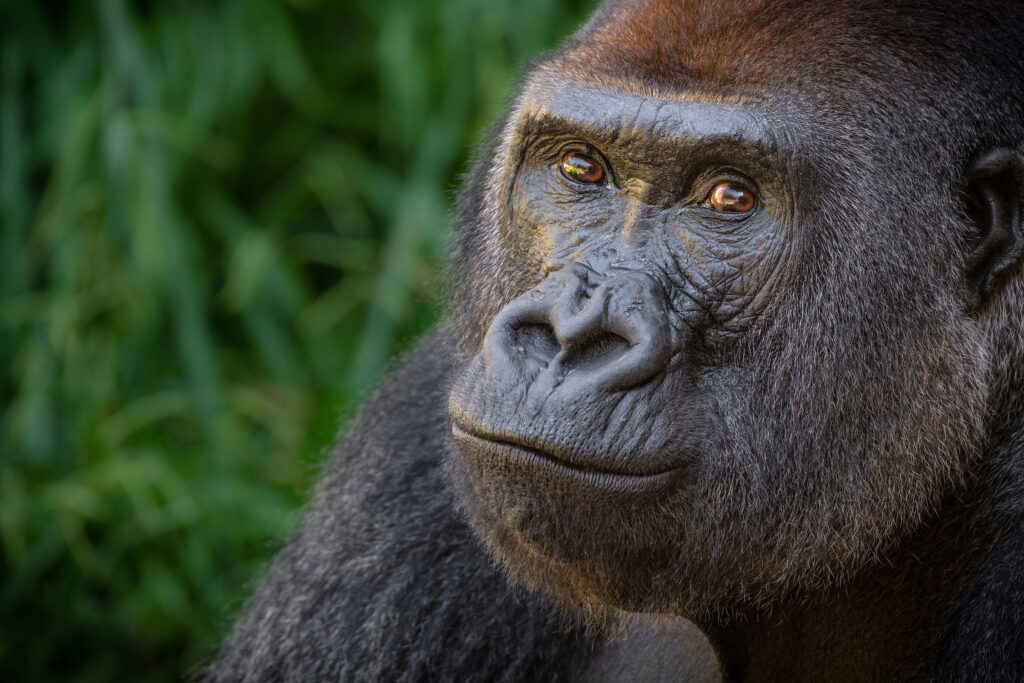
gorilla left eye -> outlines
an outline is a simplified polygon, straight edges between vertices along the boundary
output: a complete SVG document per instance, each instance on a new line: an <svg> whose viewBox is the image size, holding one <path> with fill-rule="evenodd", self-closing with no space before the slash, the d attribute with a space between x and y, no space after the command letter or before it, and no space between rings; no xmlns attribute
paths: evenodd
<svg viewBox="0 0 1024 683"><path fill-rule="evenodd" d="M722 213L745 213L751 211L756 206L756 195L742 186L731 182L722 182L715 186L701 205Z"/></svg>
<svg viewBox="0 0 1024 683"><path fill-rule="evenodd" d="M564 155L560 164L560 170L566 178L579 182L591 184L600 182L604 177L605 171L600 161L591 156L577 152L569 152Z"/></svg>

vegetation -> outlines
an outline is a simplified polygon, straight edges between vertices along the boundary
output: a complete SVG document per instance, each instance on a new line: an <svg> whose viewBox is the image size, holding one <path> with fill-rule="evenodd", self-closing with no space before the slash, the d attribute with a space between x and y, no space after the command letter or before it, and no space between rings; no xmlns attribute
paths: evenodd
<svg viewBox="0 0 1024 683"><path fill-rule="evenodd" d="M180 680L213 651L282 538L296 525L302 504L337 432L380 376L389 358L430 327L443 307L432 295L447 246L452 191L473 141L497 113L517 69L575 27L594 2L537 0L356 1L250 0L139 2L96 0L76 3L7 2L0 5L0 355L0 679L41 681Z"/></svg>

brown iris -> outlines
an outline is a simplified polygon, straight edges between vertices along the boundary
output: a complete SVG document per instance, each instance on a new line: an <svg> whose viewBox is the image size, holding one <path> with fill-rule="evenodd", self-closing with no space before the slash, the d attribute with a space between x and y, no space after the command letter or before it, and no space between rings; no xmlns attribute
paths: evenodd
<svg viewBox="0 0 1024 683"><path fill-rule="evenodd" d="M605 172L603 167L598 160L588 155L577 152L569 152L564 155L560 164L561 171L566 178L583 183L598 183L604 178Z"/></svg>
<svg viewBox="0 0 1024 683"><path fill-rule="evenodd" d="M750 191L736 183L724 182L715 186L710 193L704 203L705 206L722 213L745 213L753 209L756 203L755 195Z"/></svg>

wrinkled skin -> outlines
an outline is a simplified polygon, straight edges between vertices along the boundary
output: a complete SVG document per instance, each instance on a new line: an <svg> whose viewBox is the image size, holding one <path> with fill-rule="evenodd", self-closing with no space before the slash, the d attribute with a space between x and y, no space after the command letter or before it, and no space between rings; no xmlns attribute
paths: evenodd
<svg viewBox="0 0 1024 683"><path fill-rule="evenodd" d="M571 40L535 67L469 173L460 198L459 233L452 261L453 309L443 328L392 376L352 427L299 536L290 543L211 670L211 678L257 680L358 678L552 680L704 680L719 673L727 680L1018 680L1024 677L1024 535L1024 149L1024 10L1015 3L611 0ZM578 626L619 624L632 613L621 636ZM683 618L696 622L715 651L711 652Z"/></svg>
<svg viewBox="0 0 1024 683"><path fill-rule="evenodd" d="M984 406L979 332L964 317L969 288L946 274L956 243L919 246L936 226L967 233L938 181L921 172L911 149L872 175L869 193L848 183L856 165L895 146L890 138L867 141L843 158L829 158L831 123L815 110L753 94L728 104L703 101L686 88L660 98L569 83L550 86L542 77L528 89L511 127L508 196L509 230L499 231L518 272L534 272L535 282L498 311L453 389L450 404L458 450L452 461L475 527L511 569L580 605L696 615L735 607L737 596L760 602L785 589L830 580L883 549L894 533L905 531L959 479L978 437ZM701 204L717 183L739 180L758 196L755 210L740 214L720 213ZM563 155L577 146L606 161L607 181L591 185L568 179L557 168ZM906 271L944 287L906 288ZM826 240L833 268L808 255ZM845 311L821 295L840 285ZM910 205L892 192L916 196Z"/></svg>

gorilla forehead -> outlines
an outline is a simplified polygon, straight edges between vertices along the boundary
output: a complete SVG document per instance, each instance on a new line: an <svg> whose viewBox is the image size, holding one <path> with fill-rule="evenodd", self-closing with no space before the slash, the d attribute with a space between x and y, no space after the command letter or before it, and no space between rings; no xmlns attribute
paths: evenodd
<svg viewBox="0 0 1024 683"><path fill-rule="evenodd" d="M704 100L693 94L684 92L651 94L598 86L586 81L553 82L546 77L533 81L527 91L520 112L521 118L541 119L552 118L562 121L565 125L609 131L640 130L656 137L686 141L694 138L729 137L746 140L769 147L775 146L779 139L780 123L767 121L765 109L751 98L738 98L730 102Z"/></svg>

